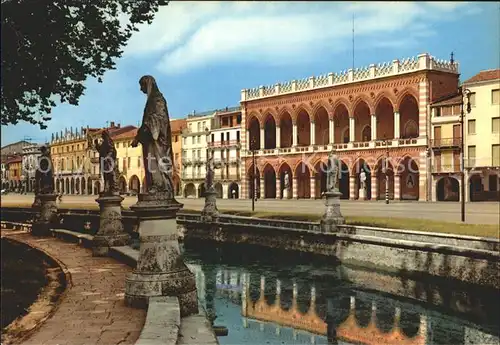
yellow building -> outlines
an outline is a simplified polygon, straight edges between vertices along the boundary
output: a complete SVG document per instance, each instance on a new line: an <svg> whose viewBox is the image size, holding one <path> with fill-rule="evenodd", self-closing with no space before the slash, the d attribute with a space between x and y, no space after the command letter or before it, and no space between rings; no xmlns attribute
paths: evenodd
<svg viewBox="0 0 500 345"><path fill-rule="evenodd" d="M87 133L97 131L97 129L88 128L82 128L73 131L73 128L64 130L59 133L52 134L52 138L50 144L50 148L54 169L55 189L56 193L69 194L92 194L92 181L100 179L97 173L91 169L90 157L88 154Z"/></svg>
<svg viewBox="0 0 500 345"><path fill-rule="evenodd" d="M500 200L500 94L500 69L481 71L476 75L464 82L464 87L471 92L471 112L466 117L465 155L466 159L466 178L468 182L467 200L474 201L481 201L485 200L496 201Z"/></svg>
<svg viewBox="0 0 500 345"><path fill-rule="evenodd" d="M460 120L461 112L461 96L458 92L444 97L431 104L431 124L432 128L430 144L431 152L432 201L460 201L461 156L461 138L462 136Z"/></svg>
<svg viewBox="0 0 500 345"><path fill-rule="evenodd" d="M11 157L7 159L5 164L7 165L8 172L7 176L9 188L10 191L20 192L22 186L21 182L22 164L22 158L19 154Z"/></svg>
<svg viewBox="0 0 500 345"><path fill-rule="evenodd" d="M171 130L172 134L172 144L174 163L175 161L173 178L174 182L175 194L179 196L181 193L180 177L182 176L182 139L181 141L182 131L187 127L186 119L175 119L170 121Z"/></svg>

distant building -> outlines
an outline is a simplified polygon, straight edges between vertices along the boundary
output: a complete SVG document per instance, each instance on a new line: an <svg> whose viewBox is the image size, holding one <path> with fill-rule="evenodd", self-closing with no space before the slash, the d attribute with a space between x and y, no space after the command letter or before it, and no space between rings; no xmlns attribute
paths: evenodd
<svg viewBox="0 0 500 345"><path fill-rule="evenodd" d="M24 141L20 141L10 144L6 145L1 148L1 161L3 162L8 158L12 156L21 155L22 153L22 148L27 145L28 145L32 144L28 141L22 140Z"/></svg>
<svg viewBox="0 0 500 345"><path fill-rule="evenodd" d="M12 156L8 158L5 162L7 169L7 176L8 190L16 192L21 192L22 188L22 182L21 178L22 172L22 155L15 155L17 156Z"/></svg>
<svg viewBox="0 0 500 345"><path fill-rule="evenodd" d="M186 119L171 119L170 122L172 138L172 145L174 164L173 178L175 193L178 196L182 195L181 181L182 171L182 131L186 128L187 124Z"/></svg>
<svg viewBox="0 0 500 345"><path fill-rule="evenodd" d="M197 114L194 112L187 117L186 122L186 127L182 132L182 156L181 154L182 166L181 185L185 197L200 197L204 196L205 186L204 182L206 174L207 143L211 132L212 124L216 111L214 110Z"/></svg>
<svg viewBox="0 0 500 345"><path fill-rule="evenodd" d="M112 136L117 152L117 162L120 173L119 182L120 193L132 193L137 194L141 192L144 181L145 174L144 169L142 155L142 145L140 144L135 148L131 146L131 144L137 133L138 128L134 127L126 131Z"/></svg>
<svg viewBox="0 0 500 345"><path fill-rule="evenodd" d="M466 124L467 134L465 138L466 178L468 188L467 201L482 201L486 200L495 201L500 201L500 69L482 71L463 83L464 87L471 91L471 113L466 115Z"/></svg>
<svg viewBox="0 0 500 345"><path fill-rule="evenodd" d="M38 158L42 152L40 150L42 145L38 144L28 144L22 147L22 180L24 184L24 190L30 193L34 191L35 175L36 170L38 167Z"/></svg>
<svg viewBox="0 0 500 345"><path fill-rule="evenodd" d="M217 198L239 198L240 194L241 172L240 150L241 148L241 111L239 106L235 107L227 108L216 112L208 146L214 151L214 162L221 167L215 170L214 186L217 193Z"/></svg>

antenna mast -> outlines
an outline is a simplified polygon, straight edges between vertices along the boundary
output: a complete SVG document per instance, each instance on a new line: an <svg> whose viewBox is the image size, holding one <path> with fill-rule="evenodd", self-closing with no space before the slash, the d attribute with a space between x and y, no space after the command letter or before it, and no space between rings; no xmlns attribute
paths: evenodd
<svg viewBox="0 0 500 345"><path fill-rule="evenodd" d="M352 67L353 71L355 67L354 61L355 55L354 36L354 13L353 11L352 18Z"/></svg>

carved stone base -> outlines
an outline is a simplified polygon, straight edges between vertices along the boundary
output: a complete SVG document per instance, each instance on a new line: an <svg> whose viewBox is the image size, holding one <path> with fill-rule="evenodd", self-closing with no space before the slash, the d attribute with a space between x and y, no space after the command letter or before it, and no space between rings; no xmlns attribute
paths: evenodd
<svg viewBox="0 0 500 345"><path fill-rule="evenodd" d="M49 236L52 226L57 223L57 207L56 203L57 195L55 194L40 194L38 197L40 201L40 205L39 206L40 212L32 227L32 234L35 236Z"/></svg>
<svg viewBox="0 0 500 345"><path fill-rule="evenodd" d="M139 257L136 268L126 279L125 296L126 305L139 308L146 308L149 297L158 296L178 296L180 303L181 317L198 313L198 307L195 277L186 266L181 255L178 242L178 234L176 220L176 213L183 205L174 200L167 200L158 198L154 195L140 194L138 203L130 207L136 212L139 219L139 226L138 230L140 242Z"/></svg>
<svg viewBox="0 0 500 345"><path fill-rule="evenodd" d="M333 192L325 192L325 201L326 209L324 213L320 222L320 227L322 232L337 232L337 225L345 224L345 220L340 211L340 197L342 193L335 191Z"/></svg>
<svg viewBox="0 0 500 345"><path fill-rule="evenodd" d="M31 207L37 209L39 209L41 205L41 203L39 195L35 195L34 201Z"/></svg>
<svg viewBox="0 0 500 345"><path fill-rule="evenodd" d="M366 193L365 189L361 188L360 190L359 188L359 195L358 199L361 200L366 200Z"/></svg>
<svg viewBox="0 0 500 345"><path fill-rule="evenodd" d="M202 219L209 222L214 220L219 217L219 212L217 208L216 201L217 192L216 192L214 187L212 185L205 193L205 205L201 213Z"/></svg>
<svg viewBox="0 0 500 345"><path fill-rule="evenodd" d="M125 233L122 221L121 206L121 202L125 199L118 195L110 195L100 194L100 198L96 199L100 206L100 222L99 229L93 239L92 248L93 256L108 256L109 248L115 246L123 246L127 245L130 239L129 234Z"/></svg>

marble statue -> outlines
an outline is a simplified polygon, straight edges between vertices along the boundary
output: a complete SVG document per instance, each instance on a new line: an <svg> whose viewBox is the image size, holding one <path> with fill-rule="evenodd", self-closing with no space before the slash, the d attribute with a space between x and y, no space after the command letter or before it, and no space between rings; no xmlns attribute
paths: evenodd
<svg viewBox="0 0 500 345"><path fill-rule="evenodd" d="M209 156L207 160L206 169L206 173L205 186L206 190L207 190L213 186L214 176L214 160L213 155L209 153Z"/></svg>
<svg viewBox="0 0 500 345"><path fill-rule="evenodd" d="M361 188L359 189L365 190L366 188L366 174L364 170L362 170L360 174L360 180Z"/></svg>
<svg viewBox="0 0 500 345"><path fill-rule="evenodd" d="M102 143L99 143L97 139L94 140L94 147L99 153L101 172L104 182L104 194L109 195L118 194L118 184L119 172L118 167L117 152L108 130L103 130L101 135L102 139Z"/></svg>
<svg viewBox="0 0 500 345"><path fill-rule="evenodd" d="M141 91L147 95L147 99L144 111L142 123L132 144L133 147L137 147L139 143L142 145L144 165L145 169L145 191L151 195L161 196L161 199L174 199L174 190L172 177L173 159L171 136L171 130L167 105L166 101L162 94L158 88L155 79L151 76L147 75L142 77L139 82Z"/></svg>
<svg viewBox="0 0 500 345"><path fill-rule="evenodd" d="M35 188L34 186L35 196L37 196L40 194L54 194L53 165L49 149L45 146L41 146L41 154L38 159L39 163L35 173Z"/></svg>
<svg viewBox="0 0 500 345"><path fill-rule="evenodd" d="M284 179L284 188L287 189L290 187L290 181L288 172L289 171L285 172Z"/></svg>
<svg viewBox="0 0 500 345"><path fill-rule="evenodd" d="M328 159L328 163L327 182L327 186L326 190L327 192L331 192L338 191L339 185L339 176L340 178L339 169L339 161L335 156L333 152L330 152Z"/></svg>

